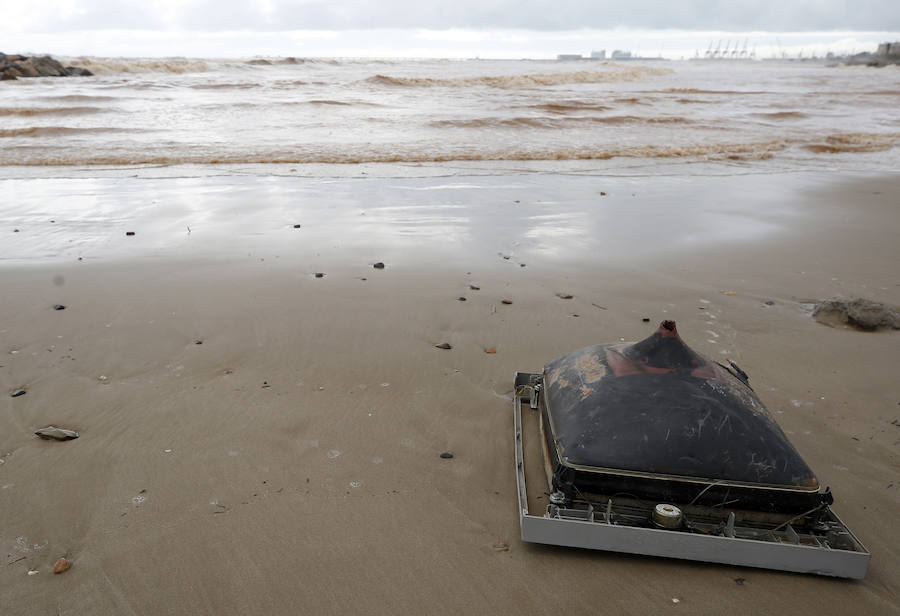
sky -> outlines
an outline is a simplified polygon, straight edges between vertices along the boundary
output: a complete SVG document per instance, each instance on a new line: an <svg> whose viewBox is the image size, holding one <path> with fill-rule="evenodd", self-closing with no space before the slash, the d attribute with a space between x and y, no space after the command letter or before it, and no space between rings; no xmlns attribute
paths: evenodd
<svg viewBox="0 0 900 616"><path fill-rule="evenodd" d="M558 53L589 53L593 49L630 49L644 55L691 56L719 42L756 49L759 55L843 53L872 50L879 41L900 39L900 0L526 0L43 0L36 4L12 0L0 0L0 51L66 55L227 57L284 56L554 57Z"/></svg>

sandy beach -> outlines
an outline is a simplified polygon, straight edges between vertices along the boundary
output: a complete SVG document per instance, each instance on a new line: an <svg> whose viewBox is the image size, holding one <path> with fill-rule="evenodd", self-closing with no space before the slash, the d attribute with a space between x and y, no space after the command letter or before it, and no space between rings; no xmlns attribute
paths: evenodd
<svg viewBox="0 0 900 616"><path fill-rule="evenodd" d="M0 602L2 614L498 614L678 612L696 614L896 614L900 603L900 481L899 334L826 327L809 317L814 301L840 295L900 304L900 175L808 173L645 177L516 173L312 178L285 175L155 176L4 180L9 202L0 221L0 393ZM675 319L684 340L702 354L737 361L789 437L837 501L833 508L873 554L867 578L858 582L761 570L523 544L519 539L512 440L512 376L584 345L647 337L662 319ZM42 441L32 433L49 424L77 430L81 438L67 442ZM61 555L73 563L62 576L50 571Z"/></svg>

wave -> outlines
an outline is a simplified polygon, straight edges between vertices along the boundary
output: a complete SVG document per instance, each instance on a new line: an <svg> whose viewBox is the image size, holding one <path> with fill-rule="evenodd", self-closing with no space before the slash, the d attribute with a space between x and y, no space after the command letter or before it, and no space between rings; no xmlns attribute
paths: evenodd
<svg viewBox="0 0 900 616"><path fill-rule="evenodd" d="M714 104L719 101L703 100L694 99L686 98L680 98L675 101L682 104Z"/></svg>
<svg viewBox="0 0 900 616"><path fill-rule="evenodd" d="M0 107L0 116L23 116L27 117L49 115L81 115L108 111L108 109L97 107L83 106L79 107Z"/></svg>
<svg viewBox="0 0 900 616"><path fill-rule="evenodd" d="M202 72L208 71L208 64L201 60L193 60L173 58L167 59L144 59L80 58L72 61L74 65L85 68L98 75L120 73L174 73L178 74Z"/></svg>
<svg viewBox="0 0 900 616"><path fill-rule="evenodd" d="M724 90L712 90L692 88L667 88L660 90L654 92L657 93L695 94L731 95L745 95L768 94L768 92L762 91L746 91Z"/></svg>
<svg viewBox="0 0 900 616"><path fill-rule="evenodd" d="M212 83L196 84L188 86L191 89L196 89L205 90L210 89L214 90L223 89L251 89L260 87L263 84L251 82L242 82L238 83Z"/></svg>
<svg viewBox="0 0 900 616"><path fill-rule="evenodd" d="M48 96L36 97L36 100L66 102L107 102L116 101L121 100L116 97L78 94L71 94L67 95Z"/></svg>
<svg viewBox="0 0 900 616"><path fill-rule="evenodd" d="M577 101L567 101L565 102L549 103L530 105L527 108L537 109L552 113L562 114L577 111L607 111L612 107L600 104Z"/></svg>
<svg viewBox="0 0 900 616"><path fill-rule="evenodd" d="M56 153L44 156L5 156L0 152L0 166L88 166L99 165L262 164L356 164L379 163L426 163L500 161L548 161L605 160L622 157L633 158L678 158L712 160L769 159L775 152L784 149L784 143L779 141L768 142L671 146L650 145L612 148L586 148L551 150L535 150L432 152L401 151L357 153L343 152L288 155L259 153L255 154L224 154L217 156L180 154L164 155L71 155L63 156Z"/></svg>
<svg viewBox="0 0 900 616"><path fill-rule="evenodd" d="M499 88L508 88L565 85L569 84L637 81L671 72L670 69L643 67L631 67L623 69L600 72L583 71L567 73L529 74L459 78L398 77L378 74L365 80L366 82L377 85L400 87L474 87L483 86Z"/></svg>
<svg viewBox="0 0 900 616"><path fill-rule="evenodd" d="M809 117L807 114L795 111L788 111L784 112L774 112L750 114L756 117L765 119L782 120L804 119Z"/></svg>
<svg viewBox="0 0 900 616"><path fill-rule="evenodd" d="M900 138L900 133L886 134L860 133L845 133L827 136L823 143L814 143L805 145L806 149L818 153L856 153L875 152L889 150Z"/></svg>
<svg viewBox="0 0 900 616"><path fill-rule="evenodd" d="M63 127L48 126L46 127L31 127L12 129L0 129L0 138L35 137L53 137L116 132L137 132L131 129L107 127L87 128Z"/></svg>
<svg viewBox="0 0 900 616"><path fill-rule="evenodd" d="M621 116L589 117L567 117L561 118L539 117L489 118L483 118L452 120L440 120L429 122L429 126L444 128L538 128L557 129L586 124L608 124L613 125L636 124L687 124L692 122L686 118L680 117L653 117Z"/></svg>

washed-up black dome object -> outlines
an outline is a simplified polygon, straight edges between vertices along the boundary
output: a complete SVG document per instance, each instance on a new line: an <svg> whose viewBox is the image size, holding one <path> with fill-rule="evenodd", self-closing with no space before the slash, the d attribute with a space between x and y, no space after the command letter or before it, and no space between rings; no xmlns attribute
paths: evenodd
<svg viewBox="0 0 900 616"><path fill-rule="evenodd" d="M595 345L561 356L545 365L542 419L553 475L554 488L573 498L579 491L611 495L619 493L642 499L713 506L728 503L728 507L784 512L814 507L819 502L818 483L812 472L749 385L747 375L732 363L729 368L695 352L680 339L674 321L664 321L656 332L640 342Z"/></svg>

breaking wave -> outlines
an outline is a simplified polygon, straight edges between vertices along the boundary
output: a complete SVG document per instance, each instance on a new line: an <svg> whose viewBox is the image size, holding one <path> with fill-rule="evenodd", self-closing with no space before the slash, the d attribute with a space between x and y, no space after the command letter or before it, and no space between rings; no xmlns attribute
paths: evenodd
<svg viewBox="0 0 900 616"><path fill-rule="evenodd" d="M594 103L590 103L578 101L561 102L538 104L528 106L527 108L537 109L552 113L563 114L578 111L606 111L612 108L610 106Z"/></svg>
<svg viewBox="0 0 900 616"><path fill-rule="evenodd" d="M118 73L174 73L178 74L187 73L205 72L209 69L207 63L201 60L173 59L146 60L124 59L90 58L81 58L73 61L74 65L85 68L98 75Z"/></svg>
<svg viewBox="0 0 900 616"><path fill-rule="evenodd" d="M192 89L209 90L248 89L258 88L262 85L258 83L248 82L240 82L238 83L214 83L194 84L187 87Z"/></svg>
<svg viewBox="0 0 900 616"><path fill-rule="evenodd" d="M691 121L682 117L651 117L623 116L589 117L570 117L556 118L544 117L484 118L449 120L440 120L429 122L429 126L441 128L535 128L560 129L578 125L595 124L623 125L628 124L687 124Z"/></svg>
<svg viewBox="0 0 900 616"><path fill-rule="evenodd" d="M854 133L846 133L827 136L823 143L806 144L806 149L818 153L854 153L873 152L889 150L900 138L900 133L888 134Z"/></svg>
<svg viewBox="0 0 900 616"><path fill-rule="evenodd" d="M762 91L749 91L727 90L714 90L691 88L666 88L655 92L660 93L691 94L735 95L768 94L768 92Z"/></svg>
<svg viewBox="0 0 900 616"><path fill-rule="evenodd" d="M51 127L32 127L13 129L0 129L0 138L37 137L53 137L103 133L118 132L135 132L131 129L106 127L92 128L58 127L49 126Z"/></svg>
<svg viewBox="0 0 900 616"><path fill-rule="evenodd" d="M664 74L671 71L666 69L647 67L630 67L625 69L596 72L583 71L567 73L528 74L501 76L484 76L464 78L448 78L396 77L379 74L369 78L365 81L377 85L401 87L473 87L484 86L498 88L507 88L564 85L569 84L637 81Z"/></svg>
<svg viewBox="0 0 900 616"><path fill-rule="evenodd" d="M135 154L131 156L99 155L69 156L47 155L31 157L23 156L8 157L0 153L0 165L22 166L135 165L224 164L354 164L377 163L429 163L495 161L550 161L605 160L622 157L633 158L680 158L710 160L739 159L767 159L785 146L779 141L753 143L715 144L687 146L663 146L653 145L607 148L579 148L552 150L520 150L477 152L469 151L438 153L432 152L374 151L366 153L335 152L331 153L319 152L293 155L271 154L225 154L213 157L201 155L145 155Z"/></svg>
<svg viewBox="0 0 900 616"><path fill-rule="evenodd" d="M759 118L777 120L791 120L808 118L809 116L805 113L794 111L788 111L784 112L757 113L752 115Z"/></svg>
<svg viewBox="0 0 900 616"><path fill-rule="evenodd" d="M79 107L0 107L0 116L25 116L25 117L50 115L54 116L65 115L81 115L95 113L100 113L108 110L103 108L97 107L83 106Z"/></svg>

